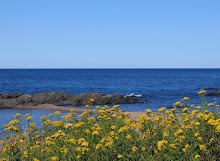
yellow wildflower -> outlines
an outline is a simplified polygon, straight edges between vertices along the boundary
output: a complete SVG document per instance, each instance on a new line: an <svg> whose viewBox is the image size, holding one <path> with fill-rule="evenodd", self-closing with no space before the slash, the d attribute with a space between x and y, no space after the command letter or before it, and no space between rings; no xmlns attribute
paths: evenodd
<svg viewBox="0 0 220 161"><path fill-rule="evenodd" d="M94 107L97 109L98 109L101 107L99 106Z"/></svg>
<svg viewBox="0 0 220 161"><path fill-rule="evenodd" d="M27 158L28 156L28 151L24 151L23 154L23 156L21 157Z"/></svg>
<svg viewBox="0 0 220 161"><path fill-rule="evenodd" d="M200 112L200 113L197 114L196 118L199 118L204 116L204 114Z"/></svg>
<svg viewBox="0 0 220 161"><path fill-rule="evenodd" d="M210 115L207 115L203 116L204 119L207 120L210 118Z"/></svg>
<svg viewBox="0 0 220 161"><path fill-rule="evenodd" d="M25 114L25 117L31 116L29 114Z"/></svg>
<svg viewBox="0 0 220 161"><path fill-rule="evenodd" d="M114 143L111 141L109 142L108 142L104 145L107 147L112 147L110 146Z"/></svg>
<svg viewBox="0 0 220 161"><path fill-rule="evenodd" d="M210 112L208 110L204 110L204 114L206 114Z"/></svg>
<svg viewBox="0 0 220 161"><path fill-rule="evenodd" d="M116 156L119 158L119 159L123 157L124 156L120 154Z"/></svg>
<svg viewBox="0 0 220 161"><path fill-rule="evenodd" d="M20 120L16 119L11 121L7 124L9 125L13 125L20 122Z"/></svg>
<svg viewBox="0 0 220 161"><path fill-rule="evenodd" d="M198 125L196 126L200 125L200 122L197 122L193 125Z"/></svg>
<svg viewBox="0 0 220 161"><path fill-rule="evenodd" d="M218 125L218 123L219 125L218 120L216 120L210 119L210 121L209 119L207 123L213 125Z"/></svg>
<svg viewBox="0 0 220 161"><path fill-rule="evenodd" d="M135 152L139 149L135 146L132 148L133 152Z"/></svg>
<svg viewBox="0 0 220 161"><path fill-rule="evenodd" d="M83 142L86 140L84 138L80 138L79 140L78 138L78 142L80 145L82 141Z"/></svg>
<svg viewBox="0 0 220 161"><path fill-rule="evenodd" d="M57 111L53 114L58 115L62 113L58 111Z"/></svg>
<svg viewBox="0 0 220 161"><path fill-rule="evenodd" d="M199 106L194 107L197 109L201 109L203 107Z"/></svg>
<svg viewBox="0 0 220 161"><path fill-rule="evenodd" d="M92 135L99 135L99 131L94 131L93 130Z"/></svg>
<svg viewBox="0 0 220 161"><path fill-rule="evenodd" d="M159 141L158 144L158 150L162 150L163 142L164 141Z"/></svg>
<svg viewBox="0 0 220 161"><path fill-rule="evenodd" d="M213 142L214 140L214 138L211 138L209 142L209 144Z"/></svg>
<svg viewBox="0 0 220 161"><path fill-rule="evenodd" d="M189 99L189 97L185 97L181 100L185 101Z"/></svg>
<svg viewBox="0 0 220 161"><path fill-rule="evenodd" d="M58 126L58 127L62 125L63 122L61 121L54 121L53 124L54 126Z"/></svg>
<svg viewBox="0 0 220 161"><path fill-rule="evenodd" d="M162 107L157 110L160 112L161 112L165 110L166 108L167 107Z"/></svg>
<svg viewBox="0 0 220 161"><path fill-rule="evenodd" d="M204 145L199 145L200 149L201 150L205 150L206 146Z"/></svg>
<svg viewBox="0 0 220 161"><path fill-rule="evenodd" d="M32 160L35 161L41 161L36 158L36 157Z"/></svg>
<svg viewBox="0 0 220 161"><path fill-rule="evenodd" d="M161 117L157 116L152 120L152 122L159 121L161 119L159 118Z"/></svg>
<svg viewBox="0 0 220 161"><path fill-rule="evenodd" d="M20 117L24 116L19 113L18 113L13 117L19 117L22 116Z"/></svg>
<svg viewBox="0 0 220 161"><path fill-rule="evenodd" d="M32 128L36 128L36 127L35 123L30 123L30 125Z"/></svg>
<svg viewBox="0 0 220 161"><path fill-rule="evenodd" d="M33 117L31 116L29 116L25 119L28 120L33 120Z"/></svg>
<svg viewBox="0 0 220 161"><path fill-rule="evenodd" d="M179 134L183 132L183 130L182 129L178 129L177 133Z"/></svg>
<svg viewBox="0 0 220 161"><path fill-rule="evenodd" d="M185 97L181 100L188 100L189 98L190 97Z"/></svg>
<svg viewBox="0 0 220 161"><path fill-rule="evenodd" d="M53 156L52 158L51 156L51 161L55 161L59 160L59 158L55 156Z"/></svg>
<svg viewBox="0 0 220 161"><path fill-rule="evenodd" d="M218 125L215 130L216 132L220 132L220 125Z"/></svg>
<svg viewBox="0 0 220 161"><path fill-rule="evenodd" d="M114 130L113 132L112 130L109 134L112 136L116 135L115 134Z"/></svg>
<svg viewBox="0 0 220 161"><path fill-rule="evenodd" d="M98 150L104 146L101 144L97 144L96 146L96 150Z"/></svg>
<svg viewBox="0 0 220 161"><path fill-rule="evenodd" d="M121 116L116 117L119 119L120 119L123 117Z"/></svg>
<svg viewBox="0 0 220 161"><path fill-rule="evenodd" d="M206 90L201 91L197 92L199 95L200 95L206 92Z"/></svg>
<svg viewBox="0 0 220 161"><path fill-rule="evenodd" d="M182 112L186 112L188 109L186 106L182 111Z"/></svg>
<svg viewBox="0 0 220 161"><path fill-rule="evenodd" d="M120 133L124 131L129 129L129 127L125 126L121 127L118 131L118 133Z"/></svg>
<svg viewBox="0 0 220 161"><path fill-rule="evenodd" d="M169 146L173 148L176 148L175 144L170 144Z"/></svg>
<svg viewBox="0 0 220 161"><path fill-rule="evenodd" d="M126 139L129 139L133 136L129 135L128 135L127 134Z"/></svg>
<svg viewBox="0 0 220 161"><path fill-rule="evenodd" d="M90 102L94 102L95 101L92 97L90 100Z"/></svg>
<svg viewBox="0 0 220 161"><path fill-rule="evenodd" d="M6 158L2 158L0 161L7 161L7 159Z"/></svg>
<svg viewBox="0 0 220 161"><path fill-rule="evenodd" d="M200 111L198 110L194 110L190 113L194 115L195 114Z"/></svg>
<svg viewBox="0 0 220 161"><path fill-rule="evenodd" d="M178 105L182 102L180 101L177 102L172 105L178 106L176 105Z"/></svg>
<svg viewBox="0 0 220 161"><path fill-rule="evenodd" d="M117 117L117 114L113 114L112 117Z"/></svg>
<svg viewBox="0 0 220 161"><path fill-rule="evenodd" d="M195 159L200 158L200 155L196 154L198 155L195 155Z"/></svg>
<svg viewBox="0 0 220 161"><path fill-rule="evenodd" d="M131 114L129 112L125 112L124 116L125 115L126 116Z"/></svg>
<svg viewBox="0 0 220 161"><path fill-rule="evenodd" d="M152 113L151 109L146 109L145 112L146 114L151 113Z"/></svg>
<svg viewBox="0 0 220 161"><path fill-rule="evenodd" d="M82 145L83 146L88 147L88 143L86 142L82 142L81 146Z"/></svg>
<svg viewBox="0 0 220 161"><path fill-rule="evenodd" d="M63 125L64 128L68 128L73 126L73 124L71 123L67 123Z"/></svg>

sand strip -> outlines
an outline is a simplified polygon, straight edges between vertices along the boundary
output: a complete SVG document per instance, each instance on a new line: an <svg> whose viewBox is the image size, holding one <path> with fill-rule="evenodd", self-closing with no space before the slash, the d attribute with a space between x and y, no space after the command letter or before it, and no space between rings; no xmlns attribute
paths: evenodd
<svg viewBox="0 0 220 161"><path fill-rule="evenodd" d="M50 104L40 104L42 105L34 106L17 106L12 108L15 109L39 109L52 110L61 111L65 111L69 112L72 109L74 109L76 113L82 113L88 110L84 108L70 107L57 106ZM143 112L128 112L132 115L129 115L134 118L138 118L143 114L145 113Z"/></svg>
<svg viewBox="0 0 220 161"><path fill-rule="evenodd" d="M34 106L17 106L12 108L15 109L40 109L51 110L62 111L66 111L68 112L72 109L74 109L76 113L82 113L86 111L87 109L73 107L69 107L57 106L50 104L40 104L42 105Z"/></svg>

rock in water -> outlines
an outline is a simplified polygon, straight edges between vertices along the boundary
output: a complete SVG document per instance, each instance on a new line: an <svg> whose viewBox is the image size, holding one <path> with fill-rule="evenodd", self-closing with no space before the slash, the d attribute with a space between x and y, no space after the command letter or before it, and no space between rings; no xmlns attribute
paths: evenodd
<svg viewBox="0 0 220 161"><path fill-rule="evenodd" d="M20 105L24 105L35 106L40 104L44 104L65 105L72 105L74 106L87 105L91 103L90 100L92 97L95 101L92 103L95 105L117 104L124 104L143 103L147 103L147 101L145 100L137 100L133 97L125 97L122 95L118 94L106 95L102 93L94 93L74 94L69 94L54 92L45 92L43 93L39 93L31 95L22 93L2 94L0 94L0 108L11 108Z"/></svg>

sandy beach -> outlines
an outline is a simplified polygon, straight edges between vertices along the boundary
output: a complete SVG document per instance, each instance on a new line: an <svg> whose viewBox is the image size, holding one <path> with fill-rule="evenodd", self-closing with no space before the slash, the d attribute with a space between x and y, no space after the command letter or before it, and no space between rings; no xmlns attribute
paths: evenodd
<svg viewBox="0 0 220 161"><path fill-rule="evenodd" d="M82 113L88 110L84 108L70 107L68 107L58 106L50 104L40 104L42 105L34 106L17 106L12 109L39 109L52 110L61 111L65 111L69 112L70 110L74 109L76 113ZM130 117L137 118L138 118L143 114L146 112L131 112L127 111L131 114Z"/></svg>

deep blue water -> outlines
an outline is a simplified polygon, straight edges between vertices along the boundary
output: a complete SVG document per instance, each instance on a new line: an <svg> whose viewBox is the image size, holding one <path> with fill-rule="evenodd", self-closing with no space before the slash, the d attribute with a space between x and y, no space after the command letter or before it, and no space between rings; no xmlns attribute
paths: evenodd
<svg viewBox="0 0 220 161"><path fill-rule="evenodd" d="M33 94L35 93L53 91L58 92L79 94L80 93L99 93L112 94L116 93L126 95L133 93L144 95L140 98L150 101L150 103L146 104L121 105L121 109L129 111L143 111L148 108L150 108L155 111L162 106L170 106L177 101L186 96L191 98L190 103L199 104L200 102L197 92L201 89L208 88L215 88L220 87L220 69L9 69L2 69L0 72L0 93L26 93ZM10 113L14 113L13 110L0 110L0 126L3 122L1 120L12 119ZM38 115L28 109L26 113L31 113L35 116L47 114L48 110L37 110ZM214 97L209 97L208 100L213 103Z"/></svg>

